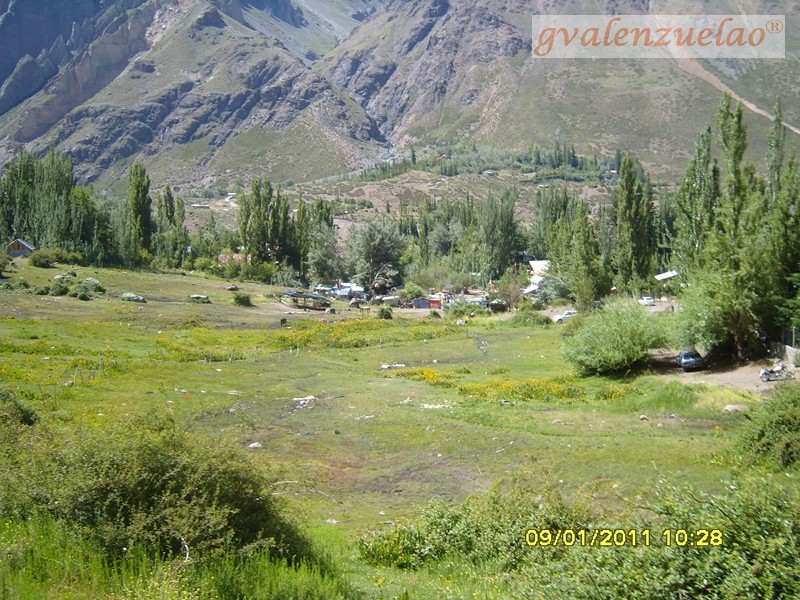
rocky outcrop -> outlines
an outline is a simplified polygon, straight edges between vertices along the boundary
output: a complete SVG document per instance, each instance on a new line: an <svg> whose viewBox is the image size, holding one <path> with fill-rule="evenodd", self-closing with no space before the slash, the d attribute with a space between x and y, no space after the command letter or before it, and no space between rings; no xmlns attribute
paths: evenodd
<svg viewBox="0 0 800 600"><path fill-rule="evenodd" d="M360 155L355 145L386 142L375 121L331 86L329 80L307 67L308 57L270 37L271 33L306 27L310 23L298 3L292 0L77 0L42 3L38 0L0 0L0 34L13 42L0 49L0 66L6 70L0 88L0 114L18 106L13 118L0 123L0 165L25 146L43 151L54 143L72 152L80 179L93 180L118 161L133 156L159 155L196 142L195 148L209 150L201 162L206 164L228 141L253 128L280 132L301 120L311 145L329 143L345 156ZM350 13L344 12L321 27L320 13L312 12L314 31L342 32ZM393 68L391 64L377 64L371 85L365 77L365 94L389 78ZM353 6L371 13L379 0L353 0Z"/></svg>
<svg viewBox="0 0 800 600"><path fill-rule="evenodd" d="M0 81L6 81L18 67L20 62L27 58L38 57L44 52L49 51L59 37L63 40L69 39L74 24L86 22L96 15L100 4L92 0L72 0L68 2L41 2L41 0L7 0L4 8L0 4L0 37L3 41L3 47L0 53Z"/></svg>
<svg viewBox="0 0 800 600"><path fill-rule="evenodd" d="M63 118L73 109L93 96L122 72L127 67L134 56L148 48L146 34L156 11L155 3L149 3L131 12L107 13L101 21L107 23L102 32L65 67L60 70L47 87L42 102L36 104L22 116L14 138L20 142L28 142L42 135Z"/></svg>
<svg viewBox="0 0 800 600"><path fill-rule="evenodd" d="M7 0L7 4L0 15L0 37L3 41L3 47L0 53L0 81L4 81L0 91L0 114L4 113L22 101L39 91L71 60L82 53L88 45L112 29L119 26L125 20L126 12L142 4L146 0L119 0L107 7L96 0L73 0L69 2L41 2L37 0Z"/></svg>
<svg viewBox="0 0 800 600"><path fill-rule="evenodd" d="M307 25L307 21L302 10L293 4L291 0L247 0L246 4L253 8L269 12L275 18L297 28L303 27ZM241 0L212 0L213 4L224 13L243 24L247 23L244 13Z"/></svg>
<svg viewBox="0 0 800 600"><path fill-rule="evenodd" d="M330 84L281 47L280 43L273 41L248 47L234 44L220 50L215 59L225 65L236 66L237 73L229 91L213 91L205 88L201 80L188 79L125 106L95 103L74 109L55 129L55 137L72 153L80 179L91 181L116 162L133 155L152 155L201 140L206 141L210 150L205 162L236 135L254 127L266 130L282 131L308 112L319 116L321 129L338 132L341 137L362 142L385 142L376 124L364 115L355 115L352 107L332 90ZM145 56L137 60L127 75L135 79L155 70L158 66ZM189 25L187 33L190 37L201 19L209 27L217 26L206 17L207 12Z"/></svg>
<svg viewBox="0 0 800 600"><path fill-rule="evenodd" d="M389 139L396 138L409 123L440 113L447 102L454 104L454 108L481 104L494 92L469 80L476 67L484 64L488 70L499 61L514 59L517 54L530 48L530 41L514 22L519 22L529 7L523 2L488 3L475 0L452 2L445 0L407 0L388 5L374 19L375 27L358 31L320 64L320 70L364 108ZM377 37L372 31L390 32Z"/></svg>

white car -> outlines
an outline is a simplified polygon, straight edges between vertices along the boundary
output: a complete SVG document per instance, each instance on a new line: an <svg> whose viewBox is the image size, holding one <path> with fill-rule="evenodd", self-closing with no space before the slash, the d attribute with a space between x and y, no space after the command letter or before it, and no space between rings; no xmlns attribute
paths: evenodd
<svg viewBox="0 0 800 600"><path fill-rule="evenodd" d="M640 305L645 306L655 306L655 301L653 297L647 296L645 296L638 300L638 301Z"/></svg>
<svg viewBox="0 0 800 600"><path fill-rule="evenodd" d="M554 317L554 321L559 324L563 323L567 319L568 319L577 315L577 309L568 309L563 313Z"/></svg>

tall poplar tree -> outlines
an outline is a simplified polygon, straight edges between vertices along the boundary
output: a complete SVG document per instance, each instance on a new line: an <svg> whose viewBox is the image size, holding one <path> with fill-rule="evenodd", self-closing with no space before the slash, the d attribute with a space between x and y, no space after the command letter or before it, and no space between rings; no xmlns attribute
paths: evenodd
<svg viewBox="0 0 800 600"><path fill-rule="evenodd" d="M655 251L653 194L649 182L638 181L633 157L629 154L625 154L621 162L619 176L619 186L614 199L614 211L616 227L616 244L612 260L616 271L615 283L620 290L631 293L639 292L647 287L653 272L653 259Z"/></svg>
<svg viewBox="0 0 800 600"><path fill-rule="evenodd" d="M701 267L705 258L705 248L707 239L712 231L716 219L721 195L719 169L711 154L711 129L707 126L696 141L694 154L674 200L676 209L675 236L672 246L673 266L686 277L696 267Z"/></svg>
<svg viewBox="0 0 800 600"><path fill-rule="evenodd" d="M152 217L151 212L152 200L149 194L150 180L142 163L136 162L130 170L128 178L128 194L129 222L132 229L133 245L141 258L142 253L148 253L151 249L152 227Z"/></svg>
<svg viewBox="0 0 800 600"><path fill-rule="evenodd" d="M238 222L240 236L244 247L245 255L252 257L253 262L266 262L271 261L270 230L270 222L274 211L273 200L273 189L270 181L266 179L262 180L256 179L251 184L250 192L242 195L239 205Z"/></svg>

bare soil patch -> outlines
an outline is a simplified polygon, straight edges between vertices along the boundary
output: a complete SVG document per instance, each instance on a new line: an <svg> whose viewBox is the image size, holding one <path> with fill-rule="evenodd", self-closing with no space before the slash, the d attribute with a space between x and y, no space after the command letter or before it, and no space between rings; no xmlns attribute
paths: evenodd
<svg viewBox="0 0 800 600"><path fill-rule="evenodd" d="M703 370L683 372L676 362L678 352L669 350L654 351L652 366L654 371L667 377L686 383L705 384L723 386L754 392L763 392L771 390L778 382L761 382L760 373L761 368L773 366L771 362L766 360L746 363L742 365L732 364L719 364L713 363ZM795 367L789 367L795 372Z"/></svg>

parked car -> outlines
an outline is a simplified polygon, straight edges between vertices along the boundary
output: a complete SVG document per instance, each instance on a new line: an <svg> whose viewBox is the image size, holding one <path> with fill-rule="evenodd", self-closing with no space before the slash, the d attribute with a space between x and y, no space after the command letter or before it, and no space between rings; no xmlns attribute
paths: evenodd
<svg viewBox="0 0 800 600"><path fill-rule="evenodd" d="M655 301L653 297L647 296L641 297L638 301L640 305L645 306L655 306Z"/></svg>
<svg viewBox="0 0 800 600"><path fill-rule="evenodd" d="M682 350L678 355L677 362L685 372L686 371L705 369L706 365L704 359L696 350L692 349Z"/></svg>
<svg viewBox="0 0 800 600"><path fill-rule="evenodd" d="M563 314L558 315L554 318L555 322L561 324L567 319L574 317L577 313L577 309L567 309Z"/></svg>

